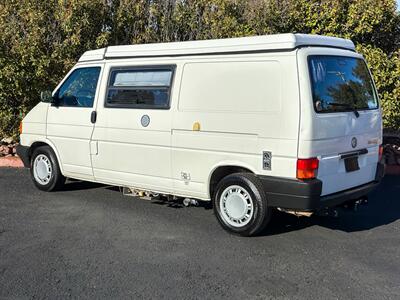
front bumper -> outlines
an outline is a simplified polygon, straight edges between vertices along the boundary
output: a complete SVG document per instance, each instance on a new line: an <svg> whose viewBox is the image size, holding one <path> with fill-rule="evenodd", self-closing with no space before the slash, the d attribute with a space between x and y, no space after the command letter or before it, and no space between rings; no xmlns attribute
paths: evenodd
<svg viewBox="0 0 400 300"><path fill-rule="evenodd" d="M18 155L22 161L24 165L24 167L29 168L30 166L30 159L29 155L30 151L30 147L19 145L17 145L16 150Z"/></svg>
<svg viewBox="0 0 400 300"><path fill-rule="evenodd" d="M264 176L259 176L259 178L262 182L266 193L269 206L301 211L314 211L329 207L333 207L344 203L351 200L356 200L365 196L378 186L384 175L384 164L378 162L378 165L375 180L366 184L343 191L325 196L321 196L322 188L322 181L315 179L304 181L289 179Z"/></svg>

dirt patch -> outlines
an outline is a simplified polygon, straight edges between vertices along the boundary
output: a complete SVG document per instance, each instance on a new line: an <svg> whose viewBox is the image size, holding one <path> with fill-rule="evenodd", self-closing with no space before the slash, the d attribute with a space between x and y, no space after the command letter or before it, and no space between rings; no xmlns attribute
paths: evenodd
<svg viewBox="0 0 400 300"><path fill-rule="evenodd" d="M24 166L22 160L17 156L7 156L5 157L0 157L0 167L4 167L19 168L23 168Z"/></svg>

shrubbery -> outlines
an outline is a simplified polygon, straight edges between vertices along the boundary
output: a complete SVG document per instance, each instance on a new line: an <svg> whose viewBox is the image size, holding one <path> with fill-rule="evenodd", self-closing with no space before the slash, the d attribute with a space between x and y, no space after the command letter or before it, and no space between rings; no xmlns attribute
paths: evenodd
<svg viewBox="0 0 400 300"><path fill-rule="evenodd" d="M323 34L349 38L355 42L359 51L364 54L372 70L381 97L385 127L400 129L400 16L396 9L396 0L194 0L48 0L3 0L0 5L0 136L17 134L18 123L21 116L32 108L39 100L40 91L54 86L72 66L84 51L109 45L217 38L290 32Z"/></svg>

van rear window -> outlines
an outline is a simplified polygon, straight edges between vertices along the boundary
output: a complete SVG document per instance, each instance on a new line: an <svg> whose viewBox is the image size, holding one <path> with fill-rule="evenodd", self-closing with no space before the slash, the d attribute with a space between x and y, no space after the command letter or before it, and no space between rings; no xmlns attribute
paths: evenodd
<svg viewBox="0 0 400 300"><path fill-rule="evenodd" d="M339 56L318 56L309 56L308 62L312 88L312 93L315 111L319 113L341 112L346 111L378 109L378 104L377 95L370 73L364 60L356 58Z"/></svg>

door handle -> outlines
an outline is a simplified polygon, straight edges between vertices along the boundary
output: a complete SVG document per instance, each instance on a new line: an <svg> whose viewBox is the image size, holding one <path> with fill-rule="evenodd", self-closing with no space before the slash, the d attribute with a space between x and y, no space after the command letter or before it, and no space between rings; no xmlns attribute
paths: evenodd
<svg viewBox="0 0 400 300"><path fill-rule="evenodd" d="M92 111L91 116L91 123L94 123L92 124L96 123L97 117L97 112L96 111Z"/></svg>

